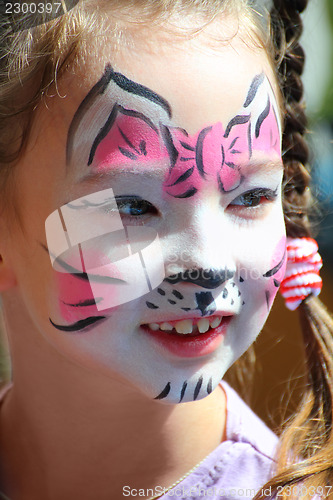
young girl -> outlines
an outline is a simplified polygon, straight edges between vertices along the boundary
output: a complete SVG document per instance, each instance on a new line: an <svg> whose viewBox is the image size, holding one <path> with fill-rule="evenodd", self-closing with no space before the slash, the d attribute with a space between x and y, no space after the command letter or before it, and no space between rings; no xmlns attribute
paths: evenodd
<svg viewBox="0 0 333 500"><path fill-rule="evenodd" d="M249 498L330 496L333 481L332 412L332 320L316 297L321 285L318 273L321 263L314 240L309 239L311 206L304 117L300 76L304 59L298 40L301 32L300 14L307 2L277 1L271 16L271 30L245 1L160 0L155 2L86 0L52 21L25 29L3 14L1 37L1 191L0 286L12 362L12 384L3 391L0 418L0 488L3 499L120 499L124 497L159 498ZM280 442L220 378L254 341L265 323L279 286L291 308L300 308L310 383L301 406Z"/></svg>

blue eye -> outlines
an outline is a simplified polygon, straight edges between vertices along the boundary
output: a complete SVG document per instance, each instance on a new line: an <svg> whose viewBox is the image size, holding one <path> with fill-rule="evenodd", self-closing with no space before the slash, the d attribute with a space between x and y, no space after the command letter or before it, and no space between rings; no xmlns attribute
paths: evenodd
<svg viewBox="0 0 333 500"><path fill-rule="evenodd" d="M241 195L234 200L230 205L233 206L238 206L250 208L254 208L257 207L266 201L271 201L277 198L277 190L274 191L270 189L259 188L247 192Z"/></svg>
<svg viewBox="0 0 333 500"><path fill-rule="evenodd" d="M130 216L137 217L145 215L158 215L158 210L151 203L146 200L133 196L121 196L116 198L117 205L120 213L124 215Z"/></svg>

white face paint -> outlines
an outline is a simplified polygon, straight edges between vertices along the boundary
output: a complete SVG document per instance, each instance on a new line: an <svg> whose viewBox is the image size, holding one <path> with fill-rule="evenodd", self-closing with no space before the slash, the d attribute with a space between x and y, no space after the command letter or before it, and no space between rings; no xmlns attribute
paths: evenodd
<svg viewBox="0 0 333 500"><path fill-rule="evenodd" d="M46 237L49 260L43 264L43 296L39 305L31 292L29 298L36 321L45 338L63 354L77 363L130 384L149 397L168 403L178 403L203 398L215 388L228 368L254 341L266 320L285 268L285 233L281 201L282 164L281 159L281 133L276 100L270 82L272 75L264 53L251 51L243 42L236 41L237 51L230 45L221 48L220 53L185 52L175 51L169 61L177 60L177 79L165 70L157 55L144 51L139 67L133 64L128 74L125 68L116 72L108 65L99 81L83 100L70 124L66 151L69 174L63 186L54 181L52 195L40 211L46 221ZM38 228L35 235L41 244L46 240ZM157 68L153 80L149 66Z"/></svg>

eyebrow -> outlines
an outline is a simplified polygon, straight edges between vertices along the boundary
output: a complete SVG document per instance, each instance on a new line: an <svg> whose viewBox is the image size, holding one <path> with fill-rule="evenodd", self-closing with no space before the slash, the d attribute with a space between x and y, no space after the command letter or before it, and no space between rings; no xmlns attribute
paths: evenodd
<svg viewBox="0 0 333 500"><path fill-rule="evenodd" d="M111 65L112 64L107 64L103 74L99 81L96 83L88 93L79 106L71 122L67 136L66 155L66 161L68 166L73 152L74 137L85 115L97 98L105 92L111 81L112 81L121 89L129 93L146 99L158 105L168 114L170 119L172 116L172 110L168 101L147 87L131 80L121 73L115 72Z"/></svg>

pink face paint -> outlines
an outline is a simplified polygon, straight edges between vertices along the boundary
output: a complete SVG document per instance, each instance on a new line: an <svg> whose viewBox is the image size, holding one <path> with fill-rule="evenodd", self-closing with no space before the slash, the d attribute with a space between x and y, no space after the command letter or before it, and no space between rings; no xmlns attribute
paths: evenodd
<svg viewBox="0 0 333 500"><path fill-rule="evenodd" d="M250 120L250 115L238 115L231 120L225 131L221 122L206 128L193 136L189 136L184 130L168 128L164 135L171 162L171 171L167 176L164 187L166 193L177 198L189 198L198 192L205 181L215 179L221 192L229 192L239 187L242 181L241 169L240 165L250 161L253 151L271 153L270 156L281 155L279 127L273 107L269 101L269 111L265 110L258 120L252 138L253 126Z"/></svg>
<svg viewBox="0 0 333 500"><path fill-rule="evenodd" d="M59 300L59 307L62 318L65 322L72 323L90 316L93 316L99 314L95 303L99 299L94 297L89 282L81 280L78 277L68 274L57 273L56 278ZM81 304L89 304L90 304L84 306Z"/></svg>
<svg viewBox="0 0 333 500"><path fill-rule="evenodd" d="M113 234L103 236L98 239L90 240L68 250L56 264L58 270L60 270L58 281L60 293L60 303L64 319L69 320L77 319L76 310L79 317L86 314L90 307L95 308L90 312L108 310L143 296L161 283L165 276L163 255L155 229L132 226L127 226L126 231L122 231L121 239L112 240ZM98 250L98 246L105 249ZM77 258L80 251L80 259ZM74 260L76 265L71 264Z"/></svg>
<svg viewBox="0 0 333 500"><path fill-rule="evenodd" d="M277 119L276 112L272 104L269 101L269 109L268 107L264 110L262 115L259 119L256 125L252 146L253 150L256 151L268 152L273 151L281 158L281 136ZM265 116L268 110L267 116Z"/></svg>
<svg viewBox="0 0 333 500"><path fill-rule="evenodd" d="M196 146L198 134L192 137L187 134L184 130L176 128L164 128L164 137L169 154L171 165L169 171L166 175L163 186L163 190L165 194L178 198L186 198L195 194L203 183L202 175L197 168L196 161Z"/></svg>
<svg viewBox="0 0 333 500"><path fill-rule="evenodd" d="M126 283L123 279L116 264L110 262L110 258L107 254L96 249L91 248L88 250L81 250L81 256L80 257L83 273L56 272L56 280L58 291L60 311L64 320L70 323L78 321L87 317L97 315L101 309L104 310L109 306L102 306L106 302L114 304L118 303L119 287ZM65 264L69 266L74 270L81 268L74 263L78 260L74 255L78 253L76 248L67 252ZM101 272L97 274L88 272L93 261L95 267L99 265Z"/></svg>
<svg viewBox="0 0 333 500"><path fill-rule="evenodd" d="M223 192L231 191L239 187L242 179L239 165L249 158L250 152L248 130L249 117L239 117L239 122L225 131L221 123L205 128L194 136L189 136L183 131L179 129L170 129L168 137L168 150L177 151L176 160L165 182L165 190L169 195L179 198L185 198L195 195L206 180L216 180L219 189Z"/></svg>
<svg viewBox="0 0 333 500"><path fill-rule="evenodd" d="M133 162L154 167L156 163L168 161L170 169L166 174L163 190L165 194L178 198L188 198L194 196L201 188L205 182L217 182L220 192L229 192L239 187L243 179L240 166L250 161L254 151L268 153L270 157L281 156L281 134L277 116L277 105L271 85L265 75L261 74L254 78L243 108L238 114L233 117L225 127L220 122L204 128L192 136L184 130L169 124L171 116L170 112L166 121L159 120L158 124L140 111L126 108L122 105L115 104L108 119L96 138L91 149L88 164L93 166L98 172L120 165L128 165ZM156 94L153 100L147 102L147 111L157 103L163 102L165 110L166 101Z"/></svg>
<svg viewBox="0 0 333 500"><path fill-rule="evenodd" d="M241 164L250 160L253 150L267 152L271 151L280 152L280 145L278 124L271 104L269 114L257 124L253 143L251 137L251 124L249 115L238 115L231 121L225 131L221 123L205 128L193 136L189 136L183 129L165 127L163 132L165 147L162 143L158 131L142 117L136 114L132 116L120 113L114 123L106 137L99 144L94 155L97 171L103 171L111 165L127 165L133 161L152 166L158 161L164 161L169 153L170 169L166 176L163 188L165 193L176 198L189 198L198 192L205 181L215 179L221 192L228 192L238 188L242 181Z"/></svg>
<svg viewBox="0 0 333 500"><path fill-rule="evenodd" d="M133 162L137 162L143 165L150 165L153 167L157 161L167 157L167 152L157 130L150 120L143 115L134 111L129 111L119 107L115 106L115 116L114 121L106 137L99 142L95 152L92 150L90 156L94 155L94 168L99 172L104 171L112 165L118 166L127 165Z"/></svg>
<svg viewBox="0 0 333 500"><path fill-rule="evenodd" d="M249 157L249 148L246 124L240 124L233 127L228 137L223 137L226 133L220 123L203 130L191 137L184 130L176 128L169 129L165 128L164 139L166 143L164 146L157 130L142 117L132 116L119 112L108 134L99 144L94 154L94 163L98 172L108 169L110 165L129 165L132 161L152 166L156 165L156 161L165 161L168 157L173 163L166 177L163 188L166 193L177 198L185 198L193 195L197 192L207 176L216 178L222 190L229 191L238 187L241 181L240 169L235 162L239 163L244 156ZM171 157L176 153L175 162ZM243 127L244 131L238 129Z"/></svg>

